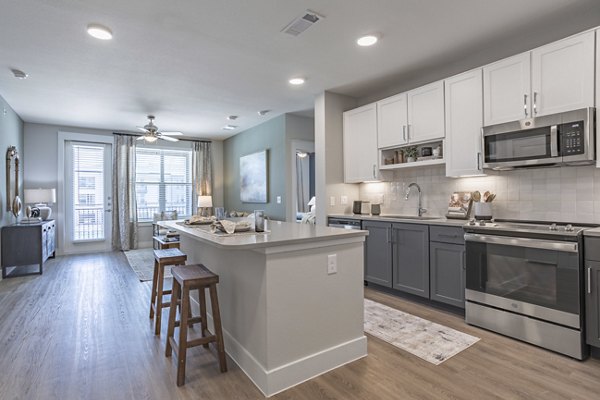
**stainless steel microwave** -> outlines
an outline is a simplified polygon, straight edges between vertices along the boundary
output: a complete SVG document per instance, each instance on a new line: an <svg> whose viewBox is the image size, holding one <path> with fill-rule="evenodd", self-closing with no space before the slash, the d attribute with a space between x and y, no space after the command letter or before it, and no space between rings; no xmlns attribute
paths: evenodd
<svg viewBox="0 0 600 400"><path fill-rule="evenodd" d="M483 167L488 169L505 170L517 168L568 165L580 165L593 164L595 160L595 108L585 108L577 110L484 127L482 131L484 163Z"/></svg>

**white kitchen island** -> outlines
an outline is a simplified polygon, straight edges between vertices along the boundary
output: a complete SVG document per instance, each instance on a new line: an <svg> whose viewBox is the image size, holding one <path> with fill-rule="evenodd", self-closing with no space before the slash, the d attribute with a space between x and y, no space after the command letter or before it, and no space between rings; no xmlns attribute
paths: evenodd
<svg viewBox="0 0 600 400"><path fill-rule="evenodd" d="M188 255L188 263L201 263L220 276L218 291L226 352L267 397L318 375L367 355L367 343L363 328L363 281L365 232L286 222L268 222L267 233L262 234L250 233L229 235L213 234L207 226L190 227L174 221L160 223L180 233L182 251ZM337 273L328 274L328 258L334 256L337 262ZM209 326L213 327L209 307Z"/></svg>

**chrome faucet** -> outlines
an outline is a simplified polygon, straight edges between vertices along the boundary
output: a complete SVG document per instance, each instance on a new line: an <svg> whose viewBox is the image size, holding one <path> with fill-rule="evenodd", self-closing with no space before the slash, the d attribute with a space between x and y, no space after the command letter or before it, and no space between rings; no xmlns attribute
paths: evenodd
<svg viewBox="0 0 600 400"><path fill-rule="evenodd" d="M422 194L420 186L416 183L412 182L414 183L410 183L406 191L405 196L405 200L408 200L411 190L412 187L416 187L418 192L418 197L417 212L419 217L420 217L425 213L428 211L424 208L422 208L421 195Z"/></svg>

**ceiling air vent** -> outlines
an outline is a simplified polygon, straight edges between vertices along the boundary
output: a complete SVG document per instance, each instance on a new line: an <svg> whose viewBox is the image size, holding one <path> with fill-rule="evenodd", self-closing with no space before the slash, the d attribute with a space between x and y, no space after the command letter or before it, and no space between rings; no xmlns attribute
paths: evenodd
<svg viewBox="0 0 600 400"><path fill-rule="evenodd" d="M297 36L306 30L321 19L324 18L313 11L307 10L302 16L301 16L292 21L290 24L283 29L283 32L295 36Z"/></svg>

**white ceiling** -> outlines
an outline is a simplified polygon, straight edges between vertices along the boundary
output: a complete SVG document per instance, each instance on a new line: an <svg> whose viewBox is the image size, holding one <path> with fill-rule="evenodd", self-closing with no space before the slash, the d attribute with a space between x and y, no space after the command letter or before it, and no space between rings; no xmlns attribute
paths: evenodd
<svg viewBox="0 0 600 400"><path fill-rule="evenodd" d="M543 43L600 24L600 8L598 0L273 0L126 0L0 0L0 93L25 121L116 130L131 130L146 123L146 114L155 113L157 126L165 130L180 130L189 136L222 139L236 133L222 130L230 113L241 116L235 123L242 131L284 112L301 112L312 108L315 96L326 89L360 98L405 79L418 77L420 71L432 71L446 63L459 63L474 55L490 61L504 56L507 49ZM307 9L314 10L326 17L297 38L283 33L283 28ZM86 25L93 22L109 26L114 31L114 40L106 42L91 38L85 32ZM377 31L383 38L374 48L360 48L354 44L358 35ZM303 87L291 87L286 80L295 75L306 76L307 82ZM19 68L30 75L26 81L13 78L9 68ZM258 117L257 110L273 109L267 117Z"/></svg>

